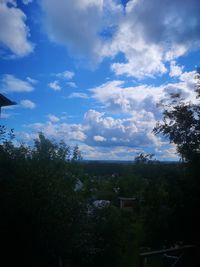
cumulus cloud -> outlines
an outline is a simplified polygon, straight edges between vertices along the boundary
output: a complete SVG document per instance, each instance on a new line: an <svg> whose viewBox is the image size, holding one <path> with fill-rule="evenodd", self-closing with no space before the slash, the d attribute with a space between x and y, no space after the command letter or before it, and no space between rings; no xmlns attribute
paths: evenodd
<svg viewBox="0 0 200 267"><path fill-rule="evenodd" d="M140 149L161 147L166 143L159 137L154 135L152 131L158 119L161 119L162 107L158 108L156 104L164 98L169 99L170 94L173 93L180 92L184 98L195 100L194 90L195 86L194 72L184 72L179 77L179 81L175 83L169 83L164 86L152 87L146 85L131 87L126 87L124 82L120 81L110 81L98 87L91 89L92 97L96 99L97 102L102 104L104 111L103 113L93 109L88 110L85 114L81 124L73 124L61 123L58 118L52 115L48 117L52 122L30 125L35 129L43 131L49 136L59 138L63 137L69 140L76 140L89 146L106 147L128 147L136 149Z"/></svg>
<svg viewBox="0 0 200 267"><path fill-rule="evenodd" d="M177 93L181 95L181 97L182 101L187 102L191 102L196 103L198 102L198 98L197 100L195 90L196 88L197 81L195 78L196 71L192 71L190 72L184 72L178 77L179 81L175 83L171 83L167 84L163 87L164 89L164 93L163 98L164 102L168 99L170 94L175 94Z"/></svg>
<svg viewBox="0 0 200 267"><path fill-rule="evenodd" d="M57 116L50 114L47 116L51 122L57 122L61 120L57 117Z"/></svg>
<svg viewBox="0 0 200 267"><path fill-rule="evenodd" d="M55 91L60 91L61 89L61 87L58 80L54 80L56 81L51 82L48 84L49 88L50 88Z"/></svg>
<svg viewBox="0 0 200 267"><path fill-rule="evenodd" d="M42 0L42 6L46 14L46 24L48 33L51 39L57 42L61 43L65 45L72 50L75 48L79 53L90 54L90 51L95 49L99 42L96 37L100 22L101 12L102 6L100 1L68 1L61 0L57 1L50 0Z"/></svg>
<svg viewBox="0 0 200 267"><path fill-rule="evenodd" d="M110 68L118 75L123 75L132 76L141 79L147 76L161 75L167 72L167 63L173 61L189 52L194 48L199 47L200 29L200 4L199 0L184 1L180 0L173 1L169 0L164 1L156 0L149 1L145 0L138 1L132 0L128 1L125 7L117 1L107 0L83 0L70 2L63 0L56 1L50 0L42 0L42 6L46 16L45 20L48 34L52 40L63 44L77 55L82 55L95 61L100 61L105 57L110 57L114 60ZM125 57L119 62L115 58L120 53ZM175 68L172 66L170 73L173 75Z"/></svg>
<svg viewBox="0 0 200 267"><path fill-rule="evenodd" d="M35 103L31 101L26 99L27 100L22 100L20 103L23 108L29 109L33 109L37 106L36 105Z"/></svg>
<svg viewBox="0 0 200 267"><path fill-rule="evenodd" d="M163 87L156 87L144 85L132 87L125 87L124 82L117 80L113 80L115 81L110 81L97 87L89 90L93 93L91 96L103 105L111 112L118 113L122 112L123 113L131 113L135 111L145 110L149 112L155 111L156 107L156 103L163 97Z"/></svg>
<svg viewBox="0 0 200 267"><path fill-rule="evenodd" d="M32 52L34 47L32 43L27 39L30 35L29 29L27 25L26 24L26 16L23 12L22 10L17 7L16 1L10 0L3 0L1 1L0 2L0 48L5 52L7 51L3 48L9 49L12 54L18 56L24 56Z"/></svg>
<svg viewBox="0 0 200 267"><path fill-rule="evenodd" d="M119 29L111 43L110 47L105 47L105 53L112 55L121 52L125 55L126 62L115 63L112 65L112 69L117 74L124 74L141 78L151 75L162 74L166 72L165 62L178 58L199 45L200 31L200 20L199 16L200 10L200 3L198 0L186 1L177 0L173 1L168 0L164 1L155 0L149 1L144 0L140 1L132 1L127 2L126 9L126 14L124 19L119 26Z"/></svg>
<svg viewBox="0 0 200 267"><path fill-rule="evenodd" d="M45 14L46 15L45 20L47 31L50 38L54 41L60 43L64 45L71 51L75 52L76 55L89 57L94 61L98 61L101 57L102 42L101 33L105 28L112 27L111 20L114 21L113 17L117 17L122 11L122 5L117 5L115 1L111 0L87 0L71 1L59 0L55 2L54 0L42 0L41 4Z"/></svg>
<svg viewBox="0 0 200 267"><path fill-rule="evenodd" d="M163 141L152 133L152 130L155 126L157 121L162 119L163 106L158 107L159 103L167 104L172 93L180 93L183 101L197 101L195 97L195 86L196 82L194 77L195 72L185 72L180 74L178 82L168 84L159 86L150 86L144 85L140 86L126 87L124 81L110 81L98 87L91 89L92 95L91 97L101 104L104 112L99 112L94 110L90 110L85 114L83 126L85 126L88 145L95 145L95 141L94 136L101 136L102 138L98 145L105 146L117 146L144 147L153 146L158 147L163 145ZM112 114L109 116L106 114Z"/></svg>
<svg viewBox="0 0 200 267"><path fill-rule="evenodd" d="M131 21L132 25L135 26L141 30L141 34L147 42L153 43L153 44L157 43L161 44L166 41L168 42L166 48L168 52L172 51L174 55L176 54L180 54L180 51L175 51L180 47L185 47L186 49L192 46L198 42L200 35L199 31L200 23L199 13L200 9L200 4L198 0L184 1L178 0L172 1L168 0L164 1L155 0L149 1L144 0L140 1L130 1L127 5L127 17L129 21Z"/></svg>
<svg viewBox="0 0 200 267"><path fill-rule="evenodd" d="M110 81L89 90L92 94L91 97L101 104L104 109L108 112L118 114L128 114L132 115L136 114L138 116L144 111L150 114L152 113L156 119L159 119L161 113L160 112L157 106L159 103L168 101L172 93L180 93L183 100L195 102L196 101L195 88L196 82L195 75L195 71L189 72L182 72L182 68L179 70L179 66L173 65L174 67L178 67L178 69L175 69L173 74L178 78L178 82L163 84L165 85L155 86L145 85L145 84L137 86L126 86L124 81L116 80Z"/></svg>
<svg viewBox="0 0 200 267"><path fill-rule="evenodd" d="M63 139L67 142L75 141L84 143L84 144L89 146L110 147L118 147L122 146L127 147L138 149L142 147L155 146L159 146L163 144L159 138L152 135L152 129L155 124L155 120L153 120L152 115L147 113L140 115L140 121L137 116L123 119L118 119L108 116L104 113L93 110L90 110L85 113L82 123L80 124L61 123L59 119L53 115L48 115L49 121L45 123L35 123L27 126L34 132L43 131L49 138Z"/></svg>
<svg viewBox="0 0 200 267"><path fill-rule="evenodd" d="M170 64L170 74L169 72L170 77L179 77L183 72L183 68L182 66L178 66L175 61L171 61Z"/></svg>
<svg viewBox="0 0 200 267"><path fill-rule="evenodd" d="M62 78L68 80L70 80L74 77L75 73L71 71L63 71L65 72L57 73L56 75L57 77Z"/></svg>
<svg viewBox="0 0 200 267"><path fill-rule="evenodd" d="M89 110L84 117L83 126L84 132L87 138L85 142L90 145L105 146L126 146L132 147L149 146L154 144L159 145L158 138L153 139L151 134L153 126L155 125L155 121L151 118L151 114L144 113L140 121L135 117L137 116L123 119L116 119L110 116L106 116L103 112L98 112L94 110ZM150 122L149 115L152 120Z"/></svg>
<svg viewBox="0 0 200 267"><path fill-rule="evenodd" d="M123 81L116 80L107 82L96 88L90 89L91 95L96 101L102 105L103 112L92 109L85 112L82 122L78 124L64 123L57 117L53 115L48 115L49 121L42 123L36 123L28 126L34 132L43 131L49 138L63 139L67 142L79 142L83 148L87 149L88 154L86 153L87 158L105 158L116 159L123 157L124 159L144 151L150 151L158 156L158 158L169 159L171 154L171 158L176 156L172 147L168 145L167 141L159 136L155 136L151 131L155 126L157 121L161 119L162 109L161 105L159 109L156 105L160 101L166 98L166 103L169 98L171 93L175 93L179 92L186 101L196 101L194 92L195 88L195 81L194 77L195 72L182 72L177 78L176 82L160 86L154 87L145 85L128 87Z"/></svg>
<svg viewBox="0 0 200 267"><path fill-rule="evenodd" d="M85 139L86 138L81 125L77 124L57 123L48 122L44 123L36 123L28 125L27 126L27 127L32 129L32 131L37 132L43 132L47 137L52 138L61 139L67 142L70 141L84 141Z"/></svg>
<svg viewBox="0 0 200 267"><path fill-rule="evenodd" d="M111 56L116 55L120 52L124 54L125 58L125 62L114 62L111 66L111 70L113 70L116 75L123 75L132 76L141 79L147 76L152 77L156 74L164 74L167 70L164 64L163 59L162 47L157 44L151 44L145 41L142 37L139 29L136 32L130 22L129 23L121 24L118 31L109 47L105 47L105 54Z"/></svg>
<svg viewBox="0 0 200 267"><path fill-rule="evenodd" d="M14 75L8 74L4 74L6 75L3 75L1 80L0 81L0 88L2 92L11 93L9 92L14 92L18 93L23 92L30 92L34 90L34 88L31 81L26 80L22 80L18 78L17 79Z"/></svg>

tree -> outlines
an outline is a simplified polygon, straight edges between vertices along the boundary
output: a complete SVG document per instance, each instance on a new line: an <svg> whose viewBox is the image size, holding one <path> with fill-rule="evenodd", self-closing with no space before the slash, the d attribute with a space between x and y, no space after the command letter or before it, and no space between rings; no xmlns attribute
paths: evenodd
<svg viewBox="0 0 200 267"><path fill-rule="evenodd" d="M82 159L81 150L80 152L79 147L80 146L76 145L75 146L73 149L72 157L72 161L81 161Z"/></svg>
<svg viewBox="0 0 200 267"><path fill-rule="evenodd" d="M86 207L79 192L75 192L76 177L79 176L79 165L72 166L72 155L70 147L61 142L59 144L48 139L41 133L31 148L24 145L15 146L12 140L12 132L7 134L5 127L0 128L0 136L1 140L0 149L0 219L0 233L1 239L0 243L3 248L2 255L6 261L6 266L11 266L18 263L22 266L60 266L58 265L77 266L77 254L82 252L78 250L79 246L79 242L82 238L84 231L82 231L84 219L86 212Z"/></svg>
<svg viewBox="0 0 200 267"><path fill-rule="evenodd" d="M200 238L199 229L200 221L198 217L198 212L200 205L200 182L199 178L200 148L200 70L197 70L195 75L196 81L195 89L196 97L195 101L185 101L180 94L172 94L169 104L166 105L163 113L163 121L158 123L153 130L155 134L162 134L169 139L171 143L175 144L178 153L181 157L183 162L188 164L184 165L185 174L183 176L180 185L182 189L182 196L178 199L173 197L175 200L173 204L175 204L173 209L176 216L176 221L173 228L182 232L182 240L186 240L191 243L199 243ZM180 204L177 206L177 199Z"/></svg>
<svg viewBox="0 0 200 267"><path fill-rule="evenodd" d="M137 157L136 155L134 159L135 163L139 164L139 163L143 164L152 163L153 161L154 154L147 154L141 153L137 155Z"/></svg>
<svg viewBox="0 0 200 267"><path fill-rule="evenodd" d="M178 154L180 155L183 161L192 163L196 163L200 161L200 101L200 71L197 69L196 76L196 100L194 103L190 102L186 102L182 99L180 94L172 94L170 104L166 105L163 114L163 121L158 123L157 124L153 131L156 134L160 133L169 138L170 142L175 144L177 149Z"/></svg>

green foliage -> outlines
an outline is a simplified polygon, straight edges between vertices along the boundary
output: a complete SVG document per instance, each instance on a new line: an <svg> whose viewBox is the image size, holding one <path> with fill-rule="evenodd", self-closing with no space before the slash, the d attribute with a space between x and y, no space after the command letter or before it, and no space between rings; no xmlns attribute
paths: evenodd
<svg viewBox="0 0 200 267"><path fill-rule="evenodd" d="M170 142L175 144L178 153L184 162L188 164L181 164L184 169L184 175L174 183L172 184L170 189L174 192L170 194L169 201L169 214L167 215L168 221L172 223L171 232L174 236L176 236L191 243L199 243L200 236L199 233L199 227L200 221L197 215L200 204L200 182L199 178L200 150L200 73L198 69L195 76L196 78L196 100L192 102L185 102L180 94L172 94L169 102L165 107L163 115L163 121L157 124L153 132L157 134L161 133L170 140ZM176 192L172 189L176 184Z"/></svg>
<svg viewBox="0 0 200 267"><path fill-rule="evenodd" d="M70 148L63 143L57 144L45 138L43 134L39 134L39 138L35 142L34 147L27 147L23 145L16 147L10 140L4 139L0 147L0 197L1 203L0 207L1 219L1 230L2 242L5 249L5 255L11 254L16 255L16 261L19 260L21 265L28 266L56 266L60 258L62 262L73 261L77 244L79 243L81 231L80 231L82 219L86 211L81 197L74 190L77 179L75 175L82 173L80 169L73 171L73 166L70 165L70 161L75 160L72 153L71 158L69 152ZM5 137L6 131L1 132ZM8 263L13 260L8 258Z"/></svg>
<svg viewBox="0 0 200 267"><path fill-rule="evenodd" d="M118 207L118 192L112 189L117 187L121 184L117 176L111 176L108 180L103 177L99 178L84 174L82 163L79 163L81 156L78 147L72 148L63 143L57 143L49 140L41 132L35 141L33 148L24 145L16 146L6 135L6 129L2 127L2 134L5 138L0 146L0 211L1 217L0 224L1 244L4 248L3 254L8 266L20 263L21 266L71 266L121 266L132 266L133 262L137 257L138 250L137 235L137 226L135 229L132 214L124 214ZM88 213L88 205L94 196L105 197L111 197L116 206L100 209L94 209L92 213ZM81 181L83 185L82 189L75 191L77 181ZM132 255L135 250L135 259Z"/></svg>
<svg viewBox="0 0 200 267"><path fill-rule="evenodd" d="M181 157L184 161L193 162L200 162L200 106L199 102L200 92L200 75L198 71L196 74L197 83L196 84L196 97L198 101L195 103L188 102L186 103L182 100L180 94L171 96L171 102L165 108L163 115L163 122L157 124L153 131L157 134L160 133L169 138L170 142L174 143L177 147L177 151Z"/></svg>
<svg viewBox="0 0 200 267"><path fill-rule="evenodd" d="M197 179L192 179L190 172L186 165L178 164L164 164L157 162L143 154L141 164L87 163L81 160L81 154L78 147L71 147L62 142L58 143L47 139L41 132L31 148L25 145L14 146L13 133L9 135L4 127L1 127L0 164L0 231L3 259L7 262L6 266L12 266L18 263L22 266L38 267L95 267L102 266L125 267L138 266L138 257L141 247L161 248L163 245L170 246L178 241L186 243L198 243L199 237L197 233L199 226L197 217L198 213L193 212L192 206L197 212L199 200ZM119 204L119 197L132 197L137 196L138 201L133 211L120 209ZM110 206L98 208L93 205L94 200L110 200Z"/></svg>
<svg viewBox="0 0 200 267"><path fill-rule="evenodd" d="M139 154L135 157L134 162L137 164L143 164L152 163L154 155L155 154L147 154L141 153Z"/></svg>

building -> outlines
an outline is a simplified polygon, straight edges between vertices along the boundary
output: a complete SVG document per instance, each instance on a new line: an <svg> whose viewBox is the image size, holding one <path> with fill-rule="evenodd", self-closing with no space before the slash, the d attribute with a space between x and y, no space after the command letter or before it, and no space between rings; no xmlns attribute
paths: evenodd
<svg viewBox="0 0 200 267"><path fill-rule="evenodd" d="M138 208L138 198L136 197L121 197L119 198L120 204L120 208L123 209L130 210L134 210Z"/></svg>

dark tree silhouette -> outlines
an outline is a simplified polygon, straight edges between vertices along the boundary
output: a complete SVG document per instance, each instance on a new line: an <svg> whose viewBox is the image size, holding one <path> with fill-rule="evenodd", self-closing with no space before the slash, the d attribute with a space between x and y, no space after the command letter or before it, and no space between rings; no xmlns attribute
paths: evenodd
<svg viewBox="0 0 200 267"><path fill-rule="evenodd" d="M197 69L196 76L196 101L195 103L183 101L180 94L171 94L171 103L166 106L163 115L163 121L157 124L153 131L156 134L160 133L169 138L170 142L175 144L177 149L178 154L180 155L183 161L195 163L200 161L200 101L200 71Z"/></svg>

